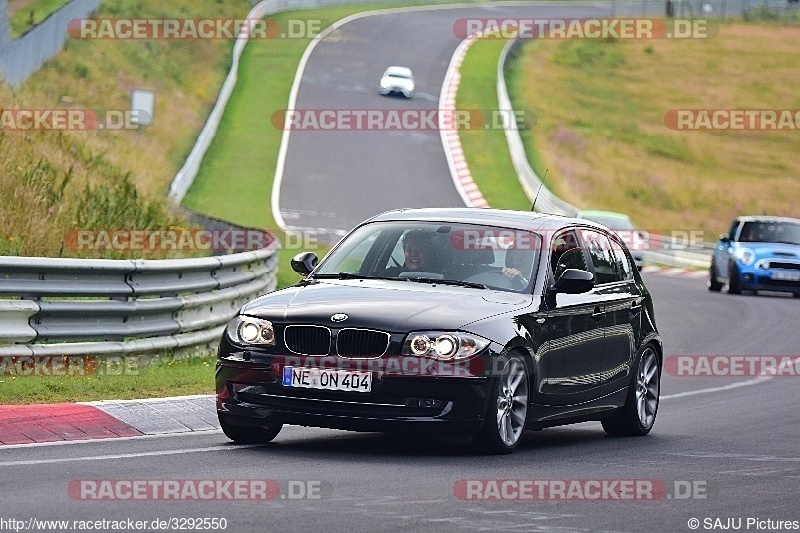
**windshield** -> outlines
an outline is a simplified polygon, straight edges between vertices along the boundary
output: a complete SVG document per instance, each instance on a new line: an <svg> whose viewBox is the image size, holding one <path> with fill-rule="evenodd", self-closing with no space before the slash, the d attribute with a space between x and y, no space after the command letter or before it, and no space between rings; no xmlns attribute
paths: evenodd
<svg viewBox="0 0 800 533"><path fill-rule="evenodd" d="M392 77L405 79L409 79L411 74L407 71L401 70L390 70L386 72L386 75Z"/></svg>
<svg viewBox="0 0 800 533"><path fill-rule="evenodd" d="M755 242L778 243L795 244L800 245L800 224L788 222L776 222L750 221L744 223L741 229L738 242Z"/></svg>
<svg viewBox="0 0 800 533"><path fill-rule="evenodd" d="M474 225L425 222L376 222L358 228L330 253L313 273L313 277L382 278L409 282L455 284L478 288L519 292L530 292L534 267L541 241L538 235L522 230Z"/></svg>

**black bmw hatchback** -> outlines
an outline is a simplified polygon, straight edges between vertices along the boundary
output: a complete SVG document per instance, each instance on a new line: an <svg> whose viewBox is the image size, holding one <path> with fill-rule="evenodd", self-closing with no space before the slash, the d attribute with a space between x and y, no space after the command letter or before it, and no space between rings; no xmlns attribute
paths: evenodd
<svg viewBox="0 0 800 533"><path fill-rule="evenodd" d="M246 304L228 326L220 344L216 372L217 408L222 430L235 442L259 443L273 440L285 424L367 431L435 431L468 434L485 453L509 453L519 444L523 431L597 419L611 435L646 435L654 425L659 398L663 346L655 324L651 298L624 244L612 231L589 221L534 213L484 209L417 209L386 212L357 226L318 263L314 253L298 254L291 266L306 277L296 285L266 295Z"/></svg>

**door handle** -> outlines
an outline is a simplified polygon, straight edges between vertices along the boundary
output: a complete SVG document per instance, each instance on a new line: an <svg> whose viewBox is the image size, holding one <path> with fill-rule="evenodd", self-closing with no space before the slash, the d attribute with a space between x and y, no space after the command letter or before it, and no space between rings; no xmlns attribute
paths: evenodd
<svg viewBox="0 0 800 533"><path fill-rule="evenodd" d="M641 312L642 308L641 304L637 305L631 305L630 309L630 313L632 317L637 315Z"/></svg>

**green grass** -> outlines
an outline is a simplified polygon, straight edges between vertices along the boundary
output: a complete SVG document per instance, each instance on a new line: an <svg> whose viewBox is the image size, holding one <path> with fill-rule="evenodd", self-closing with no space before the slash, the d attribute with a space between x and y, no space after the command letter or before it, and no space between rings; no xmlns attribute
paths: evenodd
<svg viewBox="0 0 800 533"><path fill-rule="evenodd" d="M511 160L504 131L494 123L491 128L466 129L459 132L466 160L473 178L490 206L497 208L526 210L530 210L530 202L519 182ZM498 60L506 41L498 39L477 40L471 46L460 69L461 77L456 102L457 108L461 110L480 110L486 114L498 109L496 88Z"/></svg>
<svg viewBox="0 0 800 533"><path fill-rule="evenodd" d="M83 376L22 376L0 375L0 404L23 404L89 401L108 399L130 399L214 393L214 371L215 357L210 355L181 359L164 356L149 366L138 367L130 364L125 369L118 365L98 366L99 370L95 375Z"/></svg>
<svg viewBox="0 0 800 533"><path fill-rule="evenodd" d="M28 5L15 11L9 18L9 22L11 29L11 34L14 39L18 38L40 23L51 14L67 3L68 0L35 0Z"/></svg>
<svg viewBox="0 0 800 533"><path fill-rule="evenodd" d="M620 40L540 41L525 43L521 56L515 60L509 82L514 108L536 114L538 126L522 133L529 159L536 172L548 167L550 188L559 196L581 208L627 212L638 226L651 230L690 229L703 231L709 241L721 232L734 216L753 213L799 216L796 199L800 196L800 164L795 156L800 150L800 138L795 131L679 131L666 126L664 117L671 109L798 109L800 100L792 87L796 72L797 28L783 22L721 22L719 32L713 38L647 41Z"/></svg>

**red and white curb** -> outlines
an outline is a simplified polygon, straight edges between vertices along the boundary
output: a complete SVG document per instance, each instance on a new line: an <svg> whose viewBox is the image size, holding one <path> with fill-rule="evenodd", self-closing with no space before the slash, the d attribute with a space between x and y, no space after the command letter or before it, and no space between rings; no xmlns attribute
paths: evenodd
<svg viewBox="0 0 800 533"><path fill-rule="evenodd" d="M461 78L459 70L469 47L483 35L480 31L471 35L460 43L451 58L442 86L439 102L439 130L445 154L453 181L461 197L468 207L485 208L490 206L483 196L472 176L465 158L458 130L449 118L454 116L456 109L456 97Z"/></svg>
<svg viewBox="0 0 800 533"><path fill-rule="evenodd" d="M644 273L656 273L671 276L693 278L705 278L709 273L705 270L696 270L677 268L653 266L644 266L641 271Z"/></svg>
<svg viewBox="0 0 800 533"><path fill-rule="evenodd" d="M121 438L215 430L219 429L214 395L198 395L155 399L102 401L81 403L20 405L0 405L0 445L16 445L54 442Z"/></svg>

